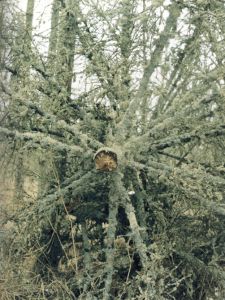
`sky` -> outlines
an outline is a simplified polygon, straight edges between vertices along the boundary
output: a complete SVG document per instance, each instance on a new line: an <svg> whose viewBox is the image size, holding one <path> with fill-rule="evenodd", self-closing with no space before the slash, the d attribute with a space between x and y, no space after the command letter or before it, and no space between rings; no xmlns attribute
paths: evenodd
<svg viewBox="0 0 225 300"><path fill-rule="evenodd" d="M37 49L42 53L48 52L47 51L48 44L47 40L47 37L50 31L51 12L51 8L52 0L35 0L35 4L33 22L33 26L34 42ZM27 2L27 0L17 0L18 4L18 9L24 12L26 12ZM155 4L164 3L167 7L171 2L171 0L148 0L153 4L157 5ZM165 12L165 18L167 13L168 12Z"/></svg>
<svg viewBox="0 0 225 300"><path fill-rule="evenodd" d="M52 0L35 0L35 12L40 14L41 13L49 6L51 5ZM27 1L28 0L17 0L19 9L20 9L25 12L26 11Z"/></svg>
<svg viewBox="0 0 225 300"><path fill-rule="evenodd" d="M40 54L47 55L48 51L48 40L50 31L51 17L51 8L52 0L35 0L34 14L33 21L33 44L34 48L38 50ZM172 2L169 0L148 0L152 5L156 5L159 15L160 15L160 4L164 3L165 6L169 5ZM27 0L17 0L18 4L18 9L23 12L26 12ZM83 77L80 79L81 75L77 75L77 80L79 87L79 93L81 89L86 89L82 83L83 81ZM84 66L84 62L80 61L80 59L76 59L77 65L73 67L77 70L79 70L80 66ZM171 39L170 46L176 47L176 41ZM183 30L187 32L187 28L185 28L185 23L181 22L180 24ZM155 74L152 79L157 82L161 79ZM164 13L164 18L168 17L168 13L166 10ZM158 25L162 27L161 30L165 26L161 24L162 25ZM142 9L142 7L139 8Z"/></svg>
<svg viewBox="0 0 225 300"><path fill-rule="evenodd" d="M33 25L34 43L35 45L41 53L43 53L47 52L48 45L47 40L47 38L49 34L50 29L51 11L51 6L52 0L35 0L34 14L33 21ZM21 11L26 12L27 0L17 0L18 2L18 9Z"/></svg>

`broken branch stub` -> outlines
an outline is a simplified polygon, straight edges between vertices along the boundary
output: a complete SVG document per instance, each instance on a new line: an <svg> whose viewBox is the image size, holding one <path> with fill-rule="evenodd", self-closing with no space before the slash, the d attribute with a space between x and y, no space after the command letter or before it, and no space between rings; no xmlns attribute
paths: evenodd
<svg viewBox="0 0 225 300"><path fill-rule="evenodd" d="M115 170L117 167L117 155L115 151L113 149L104 147L105 148L101 148L95 153L94 157L96 170L107 171L109 172Z"/></svg>

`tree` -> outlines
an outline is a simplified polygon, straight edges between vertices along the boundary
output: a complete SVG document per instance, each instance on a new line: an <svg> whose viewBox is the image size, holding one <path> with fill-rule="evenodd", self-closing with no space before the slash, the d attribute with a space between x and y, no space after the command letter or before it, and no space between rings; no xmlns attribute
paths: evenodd
<svg viewBox="0 0 225 300"><path fill-rule="evenodd" d="M24 26L19 18L16 34L19 39L22 33L25 39L19 44L10 44L10 61L5 61L4 67L11 75L9 114L1 123L0 132L8 143L19 145L24 164L35 161L30 168L39 184L38 198L28 202L20 195L18 210L10 217L15 221L14 242L10 250L14 255L13 263L16 267L12 273L15 278L24 266L24 261L32 253L34 261L28 277L22 277L23 289L15 289L14 296L31 299L74 299L210 299L221 299L224 295L224 183L224 162L223 158L225 129L224 118L224 24L225 9L223 1L147 1L143 0L105 1L90 1L54 0L52 4L51 30L49 36L49 48L46 54L34 47L35 35L31 29L32 19L29 11ZM34 1L28 1L28 9L33 10Z"/></svg>

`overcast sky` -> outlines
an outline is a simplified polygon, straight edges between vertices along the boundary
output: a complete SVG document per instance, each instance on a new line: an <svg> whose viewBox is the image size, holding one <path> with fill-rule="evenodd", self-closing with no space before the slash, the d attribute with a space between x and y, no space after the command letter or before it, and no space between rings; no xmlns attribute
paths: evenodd
<svg viewBox="0 0 225 300"><path fill-rule="evenodd" d="M34 43L38 49L42 52L46 52L48 46L47 39L45 39L49 34L50 29L51 11L51 6L52 0L35 0L34 16L33 21L33 25ZM26 11L27 1L28 0L17 0L18 2L18 8L24 12Z"/></svg>

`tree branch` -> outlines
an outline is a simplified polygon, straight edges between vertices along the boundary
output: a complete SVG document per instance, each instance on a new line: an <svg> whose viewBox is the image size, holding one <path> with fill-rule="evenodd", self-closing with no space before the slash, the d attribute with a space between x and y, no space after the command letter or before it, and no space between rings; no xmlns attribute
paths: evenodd
<svg viewBox="0 0 225 300"><path fill-rule="evenodd" d="M122 121L117 126L119 130L123 129L124 133L126 133L132 125L132 121L135 120L134 116L139 107L141 102L146 98L146 93L148 90L148 86L150 78L154 71L158 65L162 56L163 50L165 48L169 41L176 33L175 27L176 27L177 20L181 12L181 9L175 0L170 6L168 19L167 18L165 27L163 31L155 42L155 48L145 68L144 67L144 72L135 98L131 101L127 110L123 117Z"/></svg>
<svg viewBox="0 0 225 300"><path fill-rule="evenodd" d="M69 145L62 142L56 140L50 137L40 133L36 133L26 132L22 133L16 130L10 130L6 128L2 127L0 127L0 134L4 135L5 137L10 138L17 140L19 140L25 142L33 142L35 146L36 145L40 145L41 147L46 148L53 149L59 152L64 153L65 151L71 153L75 156L79 156L84 152L83 148L79 147L80 146Z"/></svg>
<svg viewBox="0 0 225 300"><path fill-rule="evenodd" d="M107 275L106 278L105 282L105 286L103 298L104 300L108 300L111 299L110 294L110 292L114 270L113 266L114 262L114 243L116 231L117 224L118 200L118 196L115 192L116 187L116 183L114 182L111 187L109 201L109 209L108 226L107 239L106 260L106 264L105 271Z"/></svg>
<svg viewBox="0 0 225 300"><path fill-rule="evenodd" d="M89 137L85 134L80 132L75 126L69 125L66 121L62 120L57 120L57 118L53 115L46 112L41 109L39 103L33 101L23 100L19 98L17 98L17 102L18 101L23 105L33 110L39 115L44 118L43 119L43 120L51 125L51 128L55 129L57 131L65 131L73 135L74 137L79 138L80 142L80 143L84 148L88 148L87 143L95 149L99 147L102 147L102 143L101 143L94 139ZM45 131L48 131L47 127Z"/></svg>
<svg viewBox="0 0 225 300"><path fill-rule="evenodd" d="M201 140L205 138L213 138L225 135L225 125L221 125L217 127L205 132L203 132L202 128L201 130L176 136L177 137L167 138L162 140L151 144L149 149L151 150L149 151L155 151L162 150L167 148L185 144L190 142L194 140Z"/></svg>

